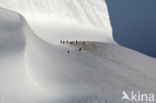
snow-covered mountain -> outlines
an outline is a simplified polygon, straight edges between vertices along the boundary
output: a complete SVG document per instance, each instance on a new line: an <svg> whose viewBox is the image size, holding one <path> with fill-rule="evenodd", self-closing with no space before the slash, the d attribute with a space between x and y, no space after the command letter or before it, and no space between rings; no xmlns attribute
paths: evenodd
<svg viewBox="0 0 156 103"><path fill-rule="evenodd" d="M121 103L122 91L130 92L132 90L137 92L138 91L145 93L156 93L156 75L155 77L156 60L143 54L118 45L114 41L112 37L111 26L109 23L109 18L105 2L101 0L57 0L59 1L50 0L46 2L41 0L14 1L7 1L3 0L0 4L8 8L20 12L18 13L0 7L0 92L0 102L9 103L37 103L35 102L44 103ZM73 45L68 43L61 44L59 40L72 40L85 41L86 45L84 48L82 44ZM129 103L129 101L124 101L125 103ZM82 16L78 14L82 12ZM78 50L82 47L82 51Z"/></svg>

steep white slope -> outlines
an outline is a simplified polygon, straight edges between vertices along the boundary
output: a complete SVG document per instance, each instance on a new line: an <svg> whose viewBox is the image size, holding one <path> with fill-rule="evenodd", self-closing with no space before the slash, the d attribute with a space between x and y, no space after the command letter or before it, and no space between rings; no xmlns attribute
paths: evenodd
<svg viewBox="0 0 156 103"><path fill-rule="evenodd" d="M31 81L27 75L25 68L24 56L25 42L25 36L27 35L24 28L25 22L24 18L20 15L14 12L1 8L0 9L0 92L0 102L11 103L16 103L16 99L17 97L18 99L17 101L20 102L20 100L24 99L25 96L27 96L27 99L31 100L31 98L34 98L34 95L37 95L38 91Z"/></svg>
<svg viewBox="0 0 156 103"><path fill-rule="evenodd" d="M2 0L0 4L2 6L19 12L26 17L26 19L34 31L38 35L48 35L51 33L50 35L54 35L53 38L55 38L59 40L58 36L55 36L55 34L53 34L52 30L57 28L57 31L61 31L64 32L62 29L68 30L68 29L72 30L71 28L72 26L76 27L74 29L78 27L80 29L76 30L82 29L87 31L87 29L92 30L90 29L96 30L91 34L95 34L93 35L89 34L87 35L85 34L81 35L81 36L78 34L74 34L75 32L69 34L78 37L79 35L82 39L91 38L91 40L95 40L92 38L94 36L94 38L98 38L98 41L113 42L114 44L114 41L112 33L112 29L110 23L109 16L107 8L105 1L101 0L51 0L28 0L24 1L18 0L12 0L10 1L6 0ZM38 33L38 29L35 28L34 25L39 25L38 24L43 26L37 27L41 29ZM69 35L65 34L59 33L59 37L63 36L70 37ZM100 35L100 37L104 38L103 40L99 39L99 35ZM68 23L68 28L64 29L67 25ZM58 29L58 28L62 28L60 29Z"/></svg>
<svg viewBox="0 0 156 103"><path fill-rule="evenodd" d="M85 24L85 23L89 23L93 24L97 26L102 26L106 29L112 30L111 29L107 7L104 0L66 0L47 0L46 2L43 0L26 0L28 1L14 0L10 1L6 0L2 0L1 3L1 5L6 7L20 12L23 14L35 14L53 16L59 16L63 18L67 18L74 19Z"/></svg>
<svg viewBox="0 0 156 103"><path fill-rule="evenodd" d="M155 93L156 91L156 78L155 74L156 60L144 55L126 48L111 44L102 43L94 42L89 42L87 48L81 52L78 51L79 47L65 44L53 45L42 40L34 35L31 35L29 39L28 38L29 43L28 43L26 51L26 55L27 67L30 74L36 83L44 90L50 93L50 95L57 98L70 97L76 98L94 95L95 96L104 98L107 97L114 98L108 100L114 103L120 103L121 94L123 90L132 91L130 90L136 91L140 91L150 93L150 92ZM67 50L71 50L68 55ZM128 57L125 59L124 57ZM68 96L65 95L68 94Z"/></svg>
<svg viewBox="0 0 156 103"><path fill-rule="evenodd" d="M35 19L35 16L29 19L29 23L35 32L35 34L31 29L27 23L22 16L14 12L1 8L0 9L0 82L0 102L11 103L34 103L38 102L45 103L52 103L50 102L59 103L121 103L120 98L121 100L122 92L123 90L130 91L139 91L149 93L156 93L156 75L155 77L156 60L152 58L132 50L116 45L108 43L112 42L112 38L107 38L107 36L101 35L105 32L90 26L85 26L81 27L80 23L76 23L75 21L71 20L67 22L61 19L55 18L55 20L62 20L58 24L54 21L50 22L52 21L44 20L38 23L40 19ZM87 47L80 52L78 50L80 46L75 45L75 46L67 44L60 44L59 41L61 39L66 39L71 40L76 39L81 40L85 40L89 41ZM109 42L107 43L102 42L94 42L96 41L102 41ZM71 50L68 55L67 50ZM56 31L52 28L57 28ZM26 12L23 11L25 16ZM43 18L49 18L43 16ZM66 36L62 35L66 33ZM58 4L60 1L58 0ZM75 36L75 32L77 35Z"/></svg>
<svg viewBox="0 0 156 103"><path fill-rule="evenodd" d="M17 16L16 19L12 19L15 24L9 27L12 23L4 18L3 19L4 24L6 24L6 31L0 31L6 34L4 37L8 39L3 43L8 42L13 45L8 45L8 48L14 47L12 50L8 49L3 50L2 47L0 53L1 57L0 59L1 69L0 76L1 80L0 87L1 95L0 93L1 102L12 103L18 103L27 102L31 103L38 102L48 103L52 102L65 103L85 103L89 102L92 103L96 102L103 103L107 103L108 101L112 103L120 103L121 94L123 90L137 90L151 93L151 92L155 93L156 79L154 75L155 74L154 69L156 65L155 59L148 57L134 51L116 45L103 43L99 42L88 42L87 48L80 52L78 51L79 47L71 45L65 44L53 44L44 40L33 33L23 18L17 14L12 13ZM10 28L16 25L21 27L10 32ZM20 38L17 40L13 40L13 38L9 38L11 34ZM5 17L8 17L9 13L7 10L5 13ZM22 46L14 44L24 44ZM67 50L71 50L68 55ZM127 56L130 59L123 58ZM25 38L21 36L25 34ZM26 44L24 42L26 39Z"/></svg>
<svg viewBox="0 0 156 103"><path fill-rule="evenodd" d="M23 32L21 26L23 23L23 17L20 15L15 14L15 13L2 8L0 8L0 45L1 49L0 49L1 51L5 49L12 49L12 48L17 46L18 47L22 47L22 49L25 42L24 34L21 32ZM10 40L12 41L7 41Z"/></svg>

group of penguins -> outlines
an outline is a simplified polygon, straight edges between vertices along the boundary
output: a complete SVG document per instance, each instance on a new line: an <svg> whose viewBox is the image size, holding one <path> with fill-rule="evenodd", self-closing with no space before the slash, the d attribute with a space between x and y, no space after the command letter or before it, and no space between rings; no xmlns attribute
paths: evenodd
<svg viewBox="0 0 156 103"><path fill-rule="evenodd" d="M77 50L82 51L82 47L88 46L87 45L87 43L83 41L84 42L78 42L77 40L73 41L67 41L69 40L65 41L60 40L60 43L63 44L67 43L71 45L79 45L79 44L83 46L81 47ZM68 51L67 49L67 53L70 53L69 49Z"/></svg>

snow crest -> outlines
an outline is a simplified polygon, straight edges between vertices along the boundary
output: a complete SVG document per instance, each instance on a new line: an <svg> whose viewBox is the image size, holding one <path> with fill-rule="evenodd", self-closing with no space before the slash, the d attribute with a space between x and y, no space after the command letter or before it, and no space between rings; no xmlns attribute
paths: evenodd
<svg viewBox="0 0 156 103"><path fill-rule="evenodd" d="M48 17L49 21L54 21L50 18L56 17L54 18L59 18L60 21L61 19L66 21L68 20L72 20L77 22L84 26L85 25L91 25L99 29L101 29L105 32L102 35L106 36L104 37L110 39L110 41L114 41L112 33L112 28L110 23L109 16L107 8L107 6L104 0L45 0L24 0L26 1L18 0L13 0L7 1L9 0L5 0L1 1L0 5L6 8L20 12L21 14L25 16L28 21L34 17L37 19L41 17ZM41 18L45 20L48 18ZM40 21L39 19L38 21Z"/></svg>
<svg viewBox="0 0 156 103"><path fill-rule="evenodd" d="M50 0L45 3L45 0L36 0L16 1L18 0L7 1L3 0L0 4L13 10L19 11L23 16L15 12L0 7L0 92L0 102L5 103L121 103L122 90L131 91L131 90L149 93L156 93L156 78L155 73L156 63L155 59L144 55L135 51L116 45L112 44L112 33L107 31L111 30L110 24L106 25L106 27L102 24L105 20L109 22L108 15L103 17L107 19L100 19L100 15L103 10L107 12L105 8L106 6L104 1L100 0L92 1L94 0ZM83 49L83 45L72 45L68 43L62 44L61 45L60 40L86 40L87 47ZM81 25L80 21L89 23L93 25L93 27ZM95 28L98 23L103 27L102 30ZM62 20L64 16L67 18L71 18L75 20L74 22L70 19L64 19L62 24ZM56 22L52 16L53 15L61 17L55 18ZM46 16L50 14L50 18ZM82 51L78 51L81 47ZM76 10L72 11L75 7ZM82 13L82 16L78 13ZM131 103L127 101L126 103ZM26 17L26 20L23 18ZM36 14L32 14L36 12Z"/></svg>

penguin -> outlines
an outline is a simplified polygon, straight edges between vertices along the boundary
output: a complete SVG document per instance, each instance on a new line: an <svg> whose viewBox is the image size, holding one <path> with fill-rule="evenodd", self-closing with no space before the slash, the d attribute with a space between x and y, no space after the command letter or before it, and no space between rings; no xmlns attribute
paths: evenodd
<svg viewBox="0 0 156 103"><path fill-rule="evenodd" d="M66 52L69 53L69 50Z"/></svg>
<svg viewBox="0 0 156 103"><path fill-rule="evenodd" d="M62 40L60 40L60 43L62 43Z"/></svg>
<svg viewBox="0 0 156 103"><path fill-rule="evenodd" d="M83 50L81 49L83 48L79 48L79 51Z"/></svg>

